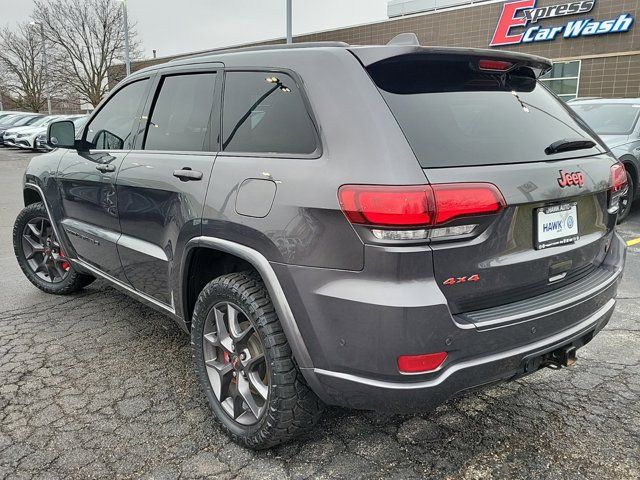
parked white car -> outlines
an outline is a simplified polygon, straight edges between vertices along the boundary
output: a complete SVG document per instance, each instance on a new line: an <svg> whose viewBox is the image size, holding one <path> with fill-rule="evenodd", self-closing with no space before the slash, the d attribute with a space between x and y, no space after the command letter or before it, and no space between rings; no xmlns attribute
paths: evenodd
<svg viewBox="0 0 640 480"><path fill-rule="evenodd" d="M29 126L10 129L5 134L4 142L5 146L14 147L19 147L18 141L19 141L25 138L30 138L33 132L40 132L44 129L46 132L48 125L54 121L65 119L68 115L51 115L40 120Z"/></svg>
<svg viewBox="0 0 640 480"><path fill-rule="evenodd" d="M16 146L26 149L30 149L34 151L48 152L54 149L47 143L47 127L37 129L38 130L17 139ZM73 121L76 131L80 131L88 119L88 115L71 115L66 117L68 119Z"/></svg>
<svg viewBox="0 0 640 480"><path fill-rule="evenodd" d="M44 115L42 115L31 113L21 113L9 115L0 120L0 145L4 145L4 136L7 130L18 127L22 127L31 125L38 121L44 117Z"/></svg>

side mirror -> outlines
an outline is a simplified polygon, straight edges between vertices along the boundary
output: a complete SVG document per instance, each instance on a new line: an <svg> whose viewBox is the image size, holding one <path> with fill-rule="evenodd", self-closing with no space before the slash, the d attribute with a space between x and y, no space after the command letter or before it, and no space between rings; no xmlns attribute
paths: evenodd
<svg viewBox="0 0 640 480"><path fill-rule="evenodd" d="M63 120L61 121L53 122L48 126L47 143L54 148L64 148L71 149L75 148L75 127L73 122L68 120Z"/></svg>

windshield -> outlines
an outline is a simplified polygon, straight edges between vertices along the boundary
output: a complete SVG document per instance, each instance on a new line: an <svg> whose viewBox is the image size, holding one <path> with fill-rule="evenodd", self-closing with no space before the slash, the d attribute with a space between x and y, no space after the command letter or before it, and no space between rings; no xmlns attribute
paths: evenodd
<svg viewBox="0 0 640 480"><path fill-rule="evenodd" d="M640 104L602 103L587 103L583 104L570 105L598 135L628 135L632 133L640 114Z"/></svg>
<svg viewBox="0 0 640 480"><path fill-rule="evenodd" d="M600 153L597 148L546 154L544 150L556 141L567 138L574 140L593 140L576 119L558 99L536 80L533 71L527 67L519 67L507 73L480 70L478 58L463 55L419 54L392 58L369 66L368 71L390 108L423 168L503 164L556 160Z"/></svg>
<svg viewBox="0 0 640 480"><path fill-rule="evenodd" d="M12 126L16 127L21 126L30 125L34 122L40 118L41 117L31 116L26 116L12 125Z"/></svg>
<svg viewBox="0 0 640 480"><path fill-rule="evenodd" d="M82 116L76 118L72 120L75 126L76 131L77 131L82 128L86 124L88 117L89 116Z"/></svg>
<svg viewBox="0 0 640 480"><path fill-rule="evenodd" d="M30 126L36 127L41 126L45 126L52 122L52 121L56 119L56 117L42 117L30 124Z"/></svg>
<svg viewBox="0 0 640 480"><path fill-rule="evenodd" d="M24 118L20 115L11 115L9 116L4 118L0 120L0 125L2 126L6 126L11 125L18 120L22 118Z"/></svg>

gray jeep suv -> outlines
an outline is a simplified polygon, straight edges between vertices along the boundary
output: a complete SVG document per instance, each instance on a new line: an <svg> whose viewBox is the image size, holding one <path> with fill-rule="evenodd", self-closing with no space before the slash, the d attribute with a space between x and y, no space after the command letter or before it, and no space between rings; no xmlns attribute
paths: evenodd
<svg viewBox="0 0 640 480"><path fill-rule="evenodd" d="M625 170L575 114L536 80L552 64L544 58L498 51L421 47L403 38L386 46L351 46L337 42L236 50L182 59L136 72L117 86L78 133L69 120L51 124L47 140L58 149L33 159L25 172L24 208L14 224L14 251L25 274L41 291L70 294L99 278L174 318L191 337L196 375L218 421L235 441L253 448L266 448L287 440L315 424L325 404L398 412L424 411L465 390L526 375L546 366L572 365L577 350L603 328L611 317L626 250L615 229L619 198L626 190Z"/></svg>

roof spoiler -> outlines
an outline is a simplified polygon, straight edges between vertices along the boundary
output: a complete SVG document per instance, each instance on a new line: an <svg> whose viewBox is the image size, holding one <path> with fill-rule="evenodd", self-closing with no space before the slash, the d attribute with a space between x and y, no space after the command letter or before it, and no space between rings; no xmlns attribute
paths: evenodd
<svg viewBox="0 0 640 480"><path fill-rule="evenodd" d="M418 59L424 55L440 55L463 56L469 58L481 58L492 60L506 61L532 68L537 77L549 71L552 67L552 62L547 58L523 53L500 50L452 47L424 47L410 42L418 42L417 37L412 33L398 35L385 46L353 46L349 49L359 60L366 69L379 62L414 58Z"/></svg>

